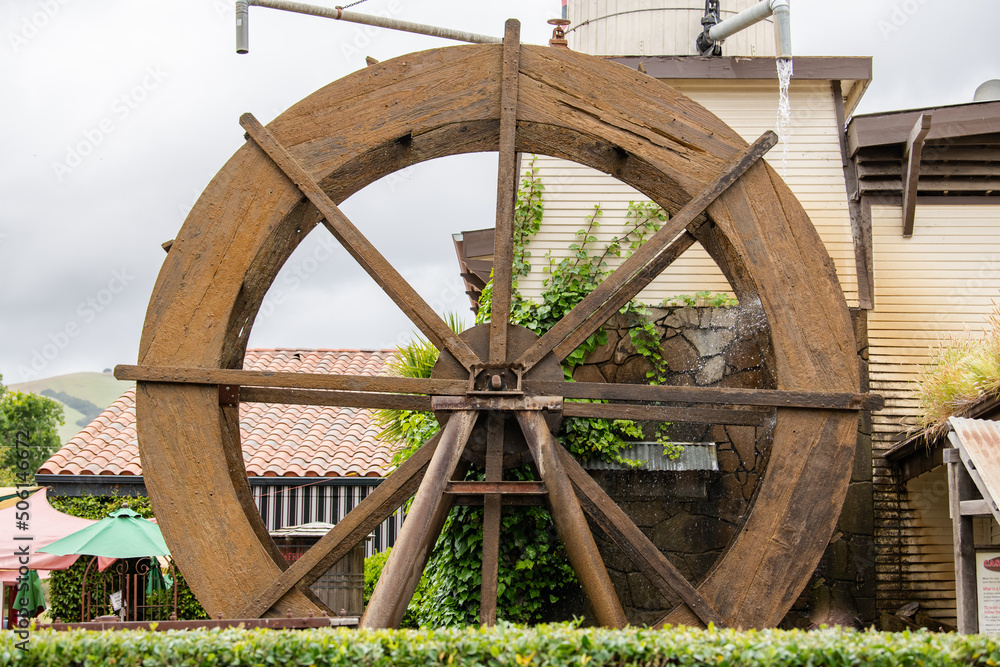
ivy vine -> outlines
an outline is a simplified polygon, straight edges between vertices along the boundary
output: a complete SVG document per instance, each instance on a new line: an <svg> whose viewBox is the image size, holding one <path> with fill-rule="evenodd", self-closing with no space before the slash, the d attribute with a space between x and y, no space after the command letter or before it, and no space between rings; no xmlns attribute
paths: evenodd
<svg viewBox="0 0 1000 667"><path fill-rule="evenodd" d="M630 202L624 232L597 249L603 211L599 203L576 236L572 255L558 261L548 252L543 289L539 302L522 297L516 283L531 272L529 241L539 231L544 214L543 186L533 157L520 180L515 210L511 322L543 335L610 274L609 261L631 254L668 219L665 211L652 202ZM521 623L556 620L557 604L578 589L576 580L549 514L540 508L509 508L503 512L498 585L498 618ZM407 612L407 623L430 627L477 623L480 598L483 509L460 506L452 510L436 543L418 591ZM644 435L641 425L629 420L565 418L557 438L577 459L599 459L637 466L620 453ZM397 410L379 410L375 419L382 428L381 437L398 445L393 463L398 465L438 430L438 424L432 413ZM647 378L651 383L663 383L667 366L660 353L659 335L642 305L633 300L620 311L628 318L630 343L651 365ZM393 373L408 377L428 377L437 359L437 349L418 337L400 349L388 365ZM608 342L607 332L600 328L562 362L566 379L572 381L573 371L595 350ZM475 324L487 323L491 315L492 281L482 290ZM374 584L386 559L382 555L366 562L366 585ZM676 459L681 448L668 442L662 423L656 431L668 454ZM532 471L528 467L506 472L508 478L532 480ZM483 470L471 467L466 479L483 479ZM453 318L452 329L460 330Z"/></svg>

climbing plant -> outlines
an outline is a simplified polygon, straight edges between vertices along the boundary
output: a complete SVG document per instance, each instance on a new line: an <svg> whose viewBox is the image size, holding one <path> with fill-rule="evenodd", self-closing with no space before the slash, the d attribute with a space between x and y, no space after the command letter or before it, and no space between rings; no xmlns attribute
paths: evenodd
<svg viewBox="0 0 1000 667"><path fill-rule="evenodd" d="M667 221L667 212L652 202L630 202L624 232L601 245L598 236L603 210L599 203L576 236L571 255L558 261L547 252L542 296L536 301L521 296L516 282L531 272L529 241L538 232L544 215L543 186L533 158L520 181L515 209L511 322L540 334L546 332L609 275L611 260L629 256ZM550 515L539 507L508 508L503 512L498 583L498 618L523 623L557 619L558 603L579 590L561 542L557 539ZM407 612L408 620L427 627L476 623L480 600L483 509L471 507L453 508L432 553L419 589ZM565 418L556 438L581 461L597 458L629 465L637 464L623 457L620 452L644 436L640 424L629 420ZM383 429L379 436L396 444L395 465L403 461L437 430L438 423L431 413L397 410L379 410L376 421ZM659 337L643 306L633 300L620 311L627 319L632 346L651 363L647 378L652 383L664 382L666 366L660 352ZM427 340L416 338L400 348L389 366L393 373L408 377L429 377L438 352ZM573 370L609 339L603 328L593 334L562 363L566 379L572 381ZM492 281L482 290L475 324L487 323L491 317ZM528 467L506 472L509 478L532 480L532 471ZM657 434L673 458L680 454L680 448L669 443L661 426ZM375 581L385 558L372 562L367 580ZM466 479L483 479L483 471L472 466Z"/></svg>

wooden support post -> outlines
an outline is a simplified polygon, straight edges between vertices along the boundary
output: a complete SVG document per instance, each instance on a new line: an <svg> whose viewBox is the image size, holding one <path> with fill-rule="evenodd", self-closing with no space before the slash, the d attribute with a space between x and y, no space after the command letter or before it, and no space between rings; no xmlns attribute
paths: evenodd
<svg viewBox="0 0 1000 667"><path fill-rule="evenodd" d="M961 515L961 501L970 499L972 492L972 481L955 448L944 449L944 458L948 470L949 492L949 504L953 530L958 631L965 634L974 634L978 632L978 602L976 568L972 517Z"/></svg>
<svg viewBox="0 0 1000 667"><path fill-rule="evenodd" d="M370 628L397 627L418 583L427 557L443 521L441 509L447 504L444 491L456 468L478 414L472 411L453 413L445 426L439 443L415 496L396 542L360 623L361 627Z"/></svg>
<svg viewBox="0 0 1000 667"><path fill-rule="evenodd" d="M862 203L856 166L849 152L846 131L846 115L841 84L840 80L832 80L831 85L833 95L843 170L845 179L855 258L859 305L864 310L874 310L874 277L872 253L872 242L870 221L870 203ZM867 220L863 209L867 205L869 209Z"/></svg>
<svg viewBox="0 0 1000 667"><path fill-rule="evenodd" d="M377 250L326 194L319 185L262 124L251 114L247 113L240 117L240 124L255 142L302 192L324 217L323 223L358 263L421 331L441 350L447 350L467 369L481 361L466 343L459 338L402 276Z"/></svg>
<svg viewBox="0 0 1000 667"><path fill-rule="evenodd" d="M621 509L586 472L567 450L561 447L557 449L561 462L569 477L585 511L625 553L653 585L665 596L675 593L706 626L711 622L717 627L726 627L724 619L697 591L659 550L635 525Z"/></svg>
<svg viewBox="0 0 1000 667"><path fill-rule="evenodd" d="M254 600L234 617L241 618L258 618L263 616L280 598L299 582L310 585L350 551L359 542L394 512L415 492L437 447L441 436L440 431L416 451L324 536L265 589L260 592Z"/></svg>
<svg viewBox="0 0 1000 667"><path fill-rule="evenodd" d="M903 189L902 205L903 237L911 237L913 233L922 148L927 135L931 129L932 113L922 113L917 120L908 137L904 152Z"/></svg>
<svg viewBox="0 0 1000 667"><path fill-rule="evenodd" d="M483 541L481 590L480 623L485 626L493 626L496 621L499 560L499 547L502 512L502 499L500 494L488 494L484 496ZM488 417L486 469L486 483L502 482L505 413L490 412Z"/></svg>
<svg viewBox="0 0 1000 667"><path fill-rule="evenodd" d="M515 147L520 45L520 22L510 18L506 23L502 55L500 111L499 154L496 219L494 246L493 279L490 330L489 362L494 365L506 362L507 334L512 289L513 237L518 162Z"/></svg>
<svg viewBox="0 0 1000 667"><path fill-rule="evenodd" d="M594 609L597 622L605 627L620 628L627 623L624 611L616 593L569 479L559 459L558 450L562 449L556 443L542 415L536 412L518 412L517 417L548 493L550 509L558 534L565 547L569 560L580 582Z"/></svg>

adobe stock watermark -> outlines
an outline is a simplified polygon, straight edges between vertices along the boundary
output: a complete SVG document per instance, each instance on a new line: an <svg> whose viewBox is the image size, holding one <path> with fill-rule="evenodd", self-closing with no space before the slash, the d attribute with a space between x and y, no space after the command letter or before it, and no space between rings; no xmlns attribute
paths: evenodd
<svg viewBox="0 0 1000 667"><path fill-rule="evenodd" d="M16 31L7 32L7 37L12 49L16 53L31 40L39 34L60 12L63 7L73 0L39 0L36 4L37 10L28 15L23 17Z"/></svg>
<svg viewBox="0 0 1000 667"><path fill-rule="evenodd" d="M34 348L28 353L30 358L27 364L19 364L17 370L22 382L38 378L59 355L68 348L72 341L80 335L86 326L92 323L124 292L135 277L128 273L127 269L111 270L111 277L106 286L80 302L75 309L75 316L69 320L61 327L48 333L44 343Z"/></svg>
<svg viewBox="0 0 1000 667"><path fill-rule="evenodd" d="M349 59L355 56L364 55L362 50L371 45L372 41L388 29L374 26L352 23L353 37L349 39L343 39L340 43L340 49L344 59ZM394 18L402 12L403 6L399 0L389 0L385 9L374 12L374 15L386 18Z"/></svg>
<svg viewBox="0 0 1000 667"><path fill-rule="evenodd" d="M52 168L57 180L61 182L84 162L105 140L112 133L156 90L169 75L158 66L148 66L138 82L116 98L110 105L109 114L102 118L94 125L83 130L81 138L65 146L65 153L62 161L53 161Z"/></svg>
<svg viewBox="0 0 1000 667"><path fill-rule="evenodd" d="M266 320L274 314L277 308L286 302L290 294L296 291L318 271L320 266L331 258L336 250L341 247L334 237L330 234L323 234L317 237L316 245L309 254L305 257L285 266L280 281L276 281L268 291L255 318L255 322L261 322Z"/></svg>
<svg viewBox="0 0 1000 667"><path fill-rule="evenodd" d="M14 437L15 474L18 500L15 505L14 525L13 529L16 546L13 553L18 563L18 576L16 580L18 592L28 589L32 549L29 543L33 541L31 530L31 513L30 492L25 488L33 485L33 471L30 463L31 451L30 432L18 429ZM31 617L35 610L23 606L14 608L18 613L18 620L16 628L10 628L21 641L14 645L20 650L26 650L31 634ZM21 600L22 605L27 605L28 595Z"/></svg>
<svg viewBox="0 0 1000 667"><path fill-rule="evenodd" d="M904 0L893 4L888 19L881 19L877 22L877 26L884 40L888 40L891 35L899 31L902 27L908 23L913 16L917 14L920 9L928 0Z"/></svg>

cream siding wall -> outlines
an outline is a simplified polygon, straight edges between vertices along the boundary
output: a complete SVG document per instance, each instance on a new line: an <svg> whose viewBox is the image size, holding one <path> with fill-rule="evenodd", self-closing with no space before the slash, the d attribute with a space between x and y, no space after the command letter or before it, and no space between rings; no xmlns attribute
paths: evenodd
<svg viewBox="0 0 1000 667"><path fill-rule="evenodd" d="M858 304L853 246L832 91L828 81L792 81L791 90L792 120L788 135L786 182L805 207L832 257L850 306ZM545 216L541 230L528 246L532 256L532 273L519 283L522 294L537 299L543 288L545 256L549 252L555 262L571 255L570 245L576 242L575 233L585 226L585 217L591 214L595 203L601 203L603 212L599 249L613 236L621 233L629 201L646 199L640 193L611 177L578 164L539 155L536 164L545 187ZM777 83L768 81L668 80L671 85L711 110L750 143L775 125L777 102ZM727 292L729 285L707 253L697 244L639 295L643 303L656 304L670 296L700 291ZM781 173L783 146L779 143L765 159Z"/></svg>
<svg viewBox="0 0 1000 667"><path fill-rule="evenodd" d="M907 484L907 500L904 504L904 520L906 528L901 557L902 574L909 600L919 602L922 610L938 620L955 626L957 614L955 598L954 555L951 522L948 509L948 488L945 465L911 480Z"/></svg>
<svg viewBox="0 0 1000 667"><path fill-rule="evenodd" d="M700 22L705 6L704 0L568 0L568 17L572 22L568 36L570 48L595 55L696 55L695 40L702 30ZM730 37L723 45L723 56L772 56L776 54L773 19L767 19ZM723 20L756 4L759 0L724 0L721 4Z"/></svg>
<svg viewBox="0 0 1000 667"><path fill-rule="evenodd" d="M939 342L954 336L981 335L994 300L1000 297L1000 206L943 205L917 207L913 238L903 238L901 232L901 209L897 206L872 206L872 221L875 289L875 308L869 315L870 366L872 390L887 396L887 408L873 416L876 440L885 440L915 422L917 406L912 397L914 382Z"/></svg>

